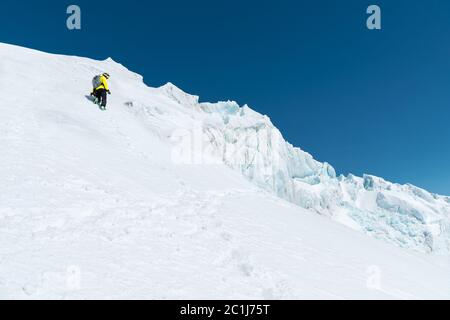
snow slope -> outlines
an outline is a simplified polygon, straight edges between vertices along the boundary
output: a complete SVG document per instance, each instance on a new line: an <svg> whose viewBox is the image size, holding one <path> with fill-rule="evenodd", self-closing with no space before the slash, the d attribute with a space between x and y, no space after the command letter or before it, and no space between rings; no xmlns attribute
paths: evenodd
<svg viewBox="0 0 450 320"><path fill-rule="evenodd" d="M450 298L450 264L447 257L422 253L386 244L319 215L315 211L387 240L420 250L448 250L448 198L436 196L411 186L398 186L374 177L336 177L332 166L315 161L310 155L287 144L268 118L232 102L214 104L198 103L198 97L188 95L171 84L156 89L147 87L139 76L111 60L97 61L83 58L53 55L0 43L0 181L0 299L17 298L33 299L206 298L268 298L323 298L327 299L368 298L409 299ZM112 74L109 112L100 112L84 95L89 91L92 76L105 70Z"/></svg>

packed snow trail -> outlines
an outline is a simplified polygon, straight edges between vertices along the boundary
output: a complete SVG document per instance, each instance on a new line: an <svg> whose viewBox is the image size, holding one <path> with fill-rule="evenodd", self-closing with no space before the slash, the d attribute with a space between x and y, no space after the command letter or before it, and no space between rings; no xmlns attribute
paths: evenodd
<svg viewBox="0 0 450 320"><path fill-rule="evenodd" d="M228 117L229 123L240 120L226 113L218 115L210 104L198 105L194 97L184 94L171 84L157 89L145 87L141 78L110 59L101 62L83 58L52 55L9 45L0 45L0 85L3 94L0 100L0 180L0 299L137 299L231 299L362 298L413 299L450 298L450 265L447 257L424 254L396 247L374 239L277 197L270 189L253 184L240 173L219 162L207 165L192 155L193 164L178 163L174 153L179 147L179 139L195 133L197 122L208 122L209 134ZM104 114L84 96L89 91L92 75L108 70L113 94L110 98L108 111ZM238 111L246 114L245 126L260 116L247 108ZM23 82L30 83L29 91L23 92Z"/></svg>

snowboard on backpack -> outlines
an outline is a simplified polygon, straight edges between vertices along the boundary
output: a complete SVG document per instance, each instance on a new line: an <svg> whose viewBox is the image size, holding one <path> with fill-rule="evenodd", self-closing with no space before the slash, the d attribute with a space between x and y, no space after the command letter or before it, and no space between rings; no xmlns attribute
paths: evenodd
<svg viewBox="0 0 450 320"><path fill-rule="evenodd" d="M99 75L95 76L92 80L92 84L94 89L98 88L102 83L101 82L101 75Z"/></svg>

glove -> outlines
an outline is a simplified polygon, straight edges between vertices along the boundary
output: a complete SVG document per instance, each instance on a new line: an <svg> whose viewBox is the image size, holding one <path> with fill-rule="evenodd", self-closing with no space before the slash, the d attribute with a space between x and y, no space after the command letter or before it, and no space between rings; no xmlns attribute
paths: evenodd
<svg viewBox="0 0 450 320"><path fill-rule="evenodd" d="M111 94L110 90L108 90L107 93L110 94Z"/></svg>

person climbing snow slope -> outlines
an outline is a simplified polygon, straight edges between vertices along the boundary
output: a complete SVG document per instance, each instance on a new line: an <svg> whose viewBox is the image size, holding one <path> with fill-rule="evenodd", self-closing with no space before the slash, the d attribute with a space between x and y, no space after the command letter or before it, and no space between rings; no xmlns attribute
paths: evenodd
<svg viewBox="0 0 450 320"><path fill-rule="evenodd" d="M101 75L99 75L93 78L93 90L91 94L91 96L95 97L94 103L98 104L102 110L106 110L107 100L107 94L111 94L107 80L111 77L108 73L104 73Z"/></svg>

